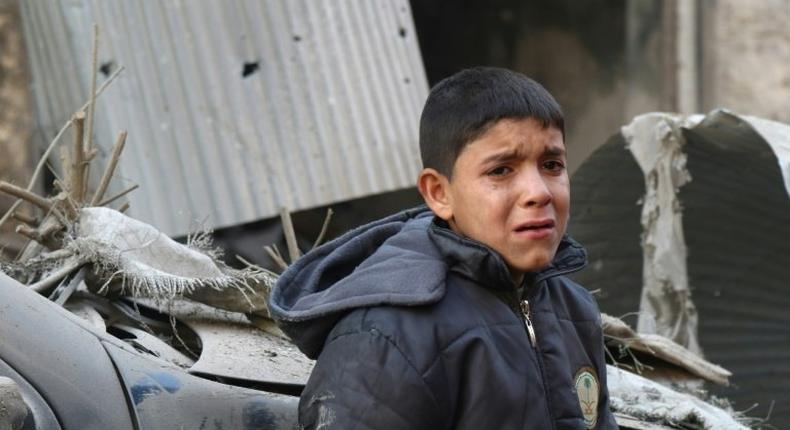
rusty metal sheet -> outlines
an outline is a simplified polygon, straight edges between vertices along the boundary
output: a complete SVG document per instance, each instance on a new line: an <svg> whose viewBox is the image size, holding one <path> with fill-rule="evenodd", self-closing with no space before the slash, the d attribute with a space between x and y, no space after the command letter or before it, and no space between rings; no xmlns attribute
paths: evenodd
<svg viewBox="0 0 790 430"><path fill-rule="evenodd" d="M120 66L126 67L121 77L102 95L98 103L95 140L106 158L117 132L128 129L129 136L118 179L112 184L110 195L136 183L142 187L131 195L131 216L154 225L173 237L198 226L222 227L274 216L282 206L298 210L413 186L419 169L418 120L428 89L408 0L366 2L323 0L292 0L215 2L210 0L156 2L109 0L60 0L52 2L21 2L38 115L39 144L47 142L89 94L92 21L100 25L99 83Z"/></svg>

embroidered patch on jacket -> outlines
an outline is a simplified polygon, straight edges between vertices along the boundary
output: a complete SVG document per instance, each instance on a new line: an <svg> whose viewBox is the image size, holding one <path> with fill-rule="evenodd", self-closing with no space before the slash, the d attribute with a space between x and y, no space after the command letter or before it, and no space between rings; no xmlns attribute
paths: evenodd
<svg viewBox="0 0 790 430"><path fill-rule="evenodd" d="M591 429L595 427L598 418L599 384L595 370L589 367L583 367L577 373L575 377L575 387L585 424L587 429Z"/></svg>

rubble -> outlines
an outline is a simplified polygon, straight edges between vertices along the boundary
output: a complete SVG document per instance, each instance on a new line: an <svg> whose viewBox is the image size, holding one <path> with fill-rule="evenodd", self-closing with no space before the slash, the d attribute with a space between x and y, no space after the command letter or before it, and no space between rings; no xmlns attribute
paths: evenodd
<svg viewBox="0 0 790 430"><path fill-rule="evenodd" d="M150 225L124 215L125 205L116 210L108 207L136 186L108 199L104 195L125 145L126 133L121 132L97 188L91 191L87 172L95 153L90 141L93 113L89 111L87 131L84 127L85 113L80 109L70 122L75 138L71 153L64 153L63 171L56 181L56 196L46 197L1 181L0 190L20 200L0 222L8 220L23 200L39 209L39 218L25 218L16 213L17 232L31 240L18 258L0 267L23 283L79 316L99 331L112 333L141 352L193 374L249 383L276 384L297 394L309 376L313 363L296 350L268 318L267 297L278 276L253 265L241 270L231 268L220 260L220 251L212 248L208 232L192 236L182 245ZM636 332L620 320L603 314L602 318L608 346L632 354L634 372L655 368L657 361L686 373L688 380L702 379L726 386L732 373L701 358L696 338L696 313L691 298L685 266L686 254L675 192L690 179L685 168L685 159L677 146L661 151L639 146L640 139L633 139L630 148L645 171L650 185L642 212L647 255L644 266L647 280L642 304L658 318L659 326L672 328L664 334ZM611 405L624 428L697 428L746 429L732 412L669 386L679 379L664 380L665 385L611 365L607 370ZM636 123L624 133L628 136L652 132ZM288 240L291 262L300 255L295 240ZM285 265L279 252L271 248L267 251ZM636 354L652 359L648 365L641 364ZM674 132L669 122L660 139ZM95 90L90 103L92 107L99 90ZM57 143L57 136L45 157ZM14 396L0 397L4 402Z"/></svg>
<svg viewBox="0 0 790 430"><path fill-rule="evenodd" d="M615 344L622 348L626 348L632 351L637 351L660 360L667 365L677 366L688 374L683 379L700 378L721 385L728 385L731 372L715 364L709 362L697 354L685 348L668 338L660 335L638 333L620 319L602 313L602 322L604 334L607 345ZM672 378L672 382L678 381L678 377Z"/></svg>
<svg viewBox="0 0 790 430"><path fill-rule="evenodd" d="M611 409L620 415L616 417L620 426L626 426L627 422L635 419L641 423L629 428L693 428L717 430L749 429L734 418L732 413L693 396L679 392L640 376L613 366L607 366L607 383L610 395Z"/></svg>

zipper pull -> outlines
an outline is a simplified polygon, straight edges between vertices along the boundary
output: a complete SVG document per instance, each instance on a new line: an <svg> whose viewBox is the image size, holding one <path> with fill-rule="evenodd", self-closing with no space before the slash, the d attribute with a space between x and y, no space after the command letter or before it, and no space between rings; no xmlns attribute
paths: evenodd
<svg viewBox="0 0 790 430"><path fill-rule="evenodd" d="M536 348L536 335L530 317L529 303L527 300L523 300L520 305L521 306L521 310L525 320L525 323L532 346Z"/></svg>

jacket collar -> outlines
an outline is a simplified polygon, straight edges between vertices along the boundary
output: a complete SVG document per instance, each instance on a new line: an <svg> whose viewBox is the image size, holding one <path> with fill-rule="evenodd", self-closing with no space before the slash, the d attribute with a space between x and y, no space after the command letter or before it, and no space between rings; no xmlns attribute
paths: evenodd
<svg viewBox="0 0 790 430"><path fill-rule="evenodd" d="M495 289L511 290L517 288L534 285L553 277L574 272L582 269L587 263L586 253L583 246L568 236L564 235L553 260L549 266L534 272L526 273L523 285L515 285L511 277L509 269L501 255L486 245L452 231L447 223L435 216L429 228L428 234L445 260L451 270L484 286Z"/></svg>

